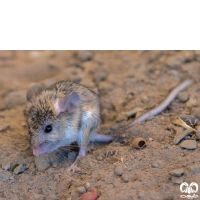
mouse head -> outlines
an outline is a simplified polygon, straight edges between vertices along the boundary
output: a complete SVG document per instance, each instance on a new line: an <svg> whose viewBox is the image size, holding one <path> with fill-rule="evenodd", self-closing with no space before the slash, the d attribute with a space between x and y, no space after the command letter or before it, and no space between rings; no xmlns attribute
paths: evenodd
<svg viewBox="0 0 200 200"><path fill-rule="evenodd" d="M28 125L31 138L31 145L33 150L33 154L37 156L41 154L50 153L58 148L69 144L74 141L78 126L80 117L80 100L79 96L76 92L72 92L68 94L59 94L54 91L48 90L42 90L42 87L39 85L35 85L28 89L27 94L27 105L25 113L27 120Z"/></svg>

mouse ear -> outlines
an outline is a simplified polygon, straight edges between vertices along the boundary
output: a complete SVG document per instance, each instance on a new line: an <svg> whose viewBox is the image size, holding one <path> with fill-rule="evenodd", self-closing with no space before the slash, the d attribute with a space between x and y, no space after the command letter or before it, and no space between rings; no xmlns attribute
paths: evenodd
<svg viewBox="0 0 200 200"><path fill-rule="evenodd" d="M42 91L43 90L41 86L37 84L36 84L32 86L28 89L27 94L27 101L31 101L32 98L38 96Z"/></svg>
<svg viewBox="0 0 200 200"><path fill-rule="evenodd" d="M57 100L56 110L58 115L62 112L70 111L70 112L75 110L79 105L80 99L79 95L75 92L72 92L69 97L69 95L65 95L65 96Z"/></svg>

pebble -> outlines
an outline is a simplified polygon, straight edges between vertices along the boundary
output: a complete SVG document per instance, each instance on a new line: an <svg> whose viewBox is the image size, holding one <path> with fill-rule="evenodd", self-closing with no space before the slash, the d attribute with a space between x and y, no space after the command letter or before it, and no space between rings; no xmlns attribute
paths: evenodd
<svg viewBox="0 0 200 200"><path fill-rule="evenodd" d="M93 52L85 50L81 51L78 51L78 55L79 59L83 62L92 60L93 56L94 56Z"/></svg>
<svg viewBox="0 0 200 200"><path fill-rule="evenodd" d="M187 91L182 91L184 92L180 92L177 96L177 97L179 100L180 101L184 103L185 102L189 99L189 96Z"/></svg>
<svg viewBox="0 0 200 200"><path fill-rule="evenodd" d="M143 104L144 103L148 103L149 99L147 96L142 96L141 100Z"/></svg>
<svg viewBox="0 0 200 200"><path fill-rule="evenodd" d="M86 191L85 187L81 186L77 188L77 190L79 194L83 194L87 192Z"/></svg>
<svg viewBox="0 0 200 200"><path fill-rule="evenodd" d="M34 181L30 181L29 180L28 185L33 186L34 185Z"/></svg>
<svg viewBox="0 0 200 200"><path fill-rule="evenodd" d="M21 164L17 166L14 170L14 174L18 175L19 174L23 173L26 169L26 166L23 164Z"/></svg>
<svg viewBox="0 0 200 200"><path fill-rule="evenodd" d="M91 187L90 183L86 182L85 185L86 190L89 190Z"/></svg>
<svg viewBox="0 0 200 200"><path fill-rule="evenodd" d="M113 125L110 129L110 130L114 131L118 129L120 126L119 124L117 124Z"/></svg>
<svg viewBox="0 0 200 200"><path fill-rule="evenodd" d="M105 81L107 78L108 74L104 69L100 69L99 71L98 69L94 75L94 78L97 83L102 82L100 81Z"/></svg>
<svg viewBox="0 0 200 200"><path fill-rule="evenodd" d="M173 144L177 145L179 142L187 136L194 132L194 130L192 129L188 129L184 131L180 130L181 129L176 129L176 134L173 141Z"/></svg>
<svg viewBox="0 0 200 200"><path fill-rule="evenodd" d="M39 171L43 171L49 168L50 166L50 162L42 156L39 156L35 157L35 163L36 167Z"/></svg>
<svg viewBox="0 0 200 200"><path fill-rule="evenodd" d="M14 107L18 105L22 105L26 103L26 92L28 91L24 90L22 91L17 91L11 92L7 95L3 101L2 105L2 109L9 109Z"/></svg>
<svg viewBox="0 0 200 200"><path fill-rule="evenodd" d="M55 173L54 169L51 169L51 167L48 171L48 175L50 176L54 174L55 174Z"/></svg>
<svg viewBox="0 0 200 200"><path fill-rule="evenodd" d="M171 69L173 70L169 71L169 74L173 75L175 78L178 78L179 76L178 72L176 71L178 70Z"/></svg>
<svg viewBox="0 0 200 200"><path fill-rule="evenodd" d="M123 174L122 177L123 181L125 182L129 182L129 176L127 174Z"/></svg>
<svg viewBox="0 0 200 200"><path fill-rule="evenodd" d="M7 130L9 127L9 125L7 124L3 125L1 125L0 128L0 132L3 131Z"/></svg>
<svg viewBox="0 0 200 200"><path fill-rule="evenodd" d="M2 170L1 168L0 171L0 180L9 180L12 175L10 172Z"/></svg>
<svg viewBox="0 0 200 200"><path fill-rule="evenodd" d="M68 160L71 162L75 161L77 154L73 151L71 152L69 152L68 155Z"/></svg>
<svg viewBox="0 0 200 200"><path fill-rule="evenodd" d="M155 163L152 163L151 167L152 165L152 168L157 168L161 165L157 162L153 162Z"/></svg>
<svg viewBox="0 0 200 200"><path fill-rule="evenodd" d="M5 163L7 164L3 164L2 167L3 169L7 171L10 170L11 166L11 164L9 163Z"/></svg>
<svg viewBox="0 0 200 200"><path fill-rule="evenodd" d="M181 142L180 147L191 150L194 149L198 148L197 147L197 142L194 140L183 140L185 141Z"/></svg>
<svg viewBox="0 0 200 200"><path fill-rule="evenodd" d="M172 176L172 182L176 184L180 184L179 185L184 182L182 177L176 177Z"/></svg>
<svg viewBox="0 0 200 200"><path fill-rule="evenodd" d="M103 159L103 157L99 155L100 156L97 156L96 160L98 161L102 161Z"/></svg>
<svg viewBox="0 0 200 200"><path fill-rule="evenodd" d="M170 171L170 173L172 176L179 177L183 175L184 171L184 169L182 168L178 169L177 169Z"/></svg>
<svg viewBox="0 0 200 200"><path fill-rule="evenodd" d="M119 165L119 166L116 167L115 170L116 175L121 176L124 172L123 167Z"/></svg>

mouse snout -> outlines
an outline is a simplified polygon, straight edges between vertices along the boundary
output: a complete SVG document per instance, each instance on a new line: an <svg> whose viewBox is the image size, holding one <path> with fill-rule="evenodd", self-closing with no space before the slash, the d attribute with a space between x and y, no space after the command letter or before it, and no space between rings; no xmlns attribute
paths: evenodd
<svg viewBox="0 0 200 200"><path fill-rule="evenodd" d="M33 150L33 155L38 156L40 155L40 150L36 148L34 149Z"/></svg>
<svg viewBox="0 0 200 200"><path fill-rule="evenodd" d="M44 144L41 144L37 146L33 146L32 150L33 148L33 155L38 156L39 156L39 155L44 153Z"/></svg>

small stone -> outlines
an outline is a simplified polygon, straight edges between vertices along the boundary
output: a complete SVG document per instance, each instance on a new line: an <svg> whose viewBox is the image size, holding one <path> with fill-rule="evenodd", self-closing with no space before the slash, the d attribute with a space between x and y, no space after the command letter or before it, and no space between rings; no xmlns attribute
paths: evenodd
<svg viewBox="0 0 200 200"><path fill-rule="evenodd" d="M179 185L184 182L182 177L176 177L172 176L172 182L176 184L180 184Z"/></svg>
<svg viewBox="0 0 200 200"><path fill-rule="evenodd" d="M1 168L0 171L0 180L9 180L12 175L10 172L2 170Z"/></svg>
<svg viewBox="0 0 200 200"><path fill-rule="evenodd" d="M76 154L73 150L72 152L69 152L68 155L68 160L71 162L75 161L77 155Z"/></svg>
<svg viewBox="0 0 200 200"><path fill-rule="evenodd" d="M98 83L102 81L105 81L107 78L108 74L104 69L101 69L97 70L94 76L95 81Z"/></svg>
<svg viewBox="0 0 200 200"><path fill-rule="evenodd" d="M98 161L102 161L103 159L103 157L99 155L100 156L97 156L96 160Z"/></svg>
<svg viewBox="0 0 200 200"><path fill-rule="evenodd" d="M170 173L172 176L179 177L183 175L184 171L184 169L182 168L178 169L177 169L170 171Z"/></svg>
<svg viewBox="0 0 200 200"><path fill-rule="evenodd" d="M197 147L197 142L194 140L186 140L182 142L181 141L180 147L191 150L194 149L198 148Z"/></svg>
<svg viewBox="0 0 200 200"><path fill-rule="evenodd" d="M113 125L110 129L113 131L117 130L120 126L121 125L115 124L117 125Z"/></svg>
<svg viewBox="0 0 200 200"><path fill-rule="evenodd" d="M54 169L49 168L51 169L48 170L48 175L50 176L54 174L55 173Z"/></svg>
<svg viewBox="0 0 200 200"><path fill-rule="evenodd" d="M77 190L79 194L83 194L87 192L86 191L85 187L81 186L77 188Z"/></svg>
<svg viewBox="0 0 200 200"><path fill-rule="evenodd" d="M179 75L177 71L178 70L171 69L173 70L169 71L169 74L173 75L176 79L180 76Z"/></svg>
<svg viewBox="0 0 200 200"><path fill-rule="evenodd" d="M148 103L149 99L147 96L142 96L141 100L143 104L144 103Z"/></svg>
<svg viewBox="0 0 200 200"><path fill-rule="evenodd" d="M90 183L86 182L85 185L86 190L89 190L91 187Z"/></svg>
<svg viewBox="0 0 200 200"><path fill-rule="evenodd" d="M6 163L5 165L2 165L2 168L7 171L10 170L11 166L10 163Z"/></svg>
<svg viewBox="0 0 200 200"><path fill-rule="evenodd" d="M197 147L200 148L200 143L199 144L198 142Z"/></svg>
<svg viewBox="0 0 200 200"><path fill-rule="evenodd" d="M30 181L29 180L28 185L33 186L34 185L34 181Z"/></svg>
<svg viewBox="0 0 200 200"><path fill-rule="evenodd" d="M21 164L17 166L14 170L14 174L18 175L19 174L23 173L26 169L25 165L23 164Z"/></svg>
<svg viewBox="0 0 200 200"><path fill-rule="evenodd" d="M82 62L89 61L93 58L94 55L93 52L89 51L78 51L78 56L79 58Z"/></svg>
<svg viewBox="0 0 200 200"><path fill-rule="evenodd" d="M121 176L124 172L123 167L119 165L115 168L115 173L119 176Z"/></svg>
<svg viewBox="0 0 200 200"><path fill-rule="evenodd" d="M184 103L185 102L189 99L189 97L188 92L184 91L182 92L180 92L177 96L177 97L180 101Z"/></svg>
<svg viewBox="0 0 200 200"><path fill-rule="evenodd" d="M50 162L42 156L39 156L35 157L35 163L36 167L39 171L43 171L49 168L50 166Z"/></svg>
<svg viewBox="0 0 200 200"><path fill-rule="evenodd" d="M177 131L173 141L173 143L177 145L177 144L187 136L194 132L194 130L192 129L188 129L184 131L180 130L181 129L176 129L176 131Z"/></svg>
<svg viewBox="0 0 200 200"><path fill-rule="evenodd" d="M5 125L1 125L0 128L0 132L3 131L7 130L9 127L9 125L7 124Z"/></svg>
<svg viewBox="0 0 200 200"><path fill-rule="evenodd" d="M124 175L123 173L122 178L124 182L129 182L129 176L125 174Z"/></svg>
<svg viewBox="0 0 200 200"><path fill-rule="evenodd" d="M155 163L152 163L151 167L152 165L152 168L157 168L161 165L157 162L153 162Z"/></svg>

